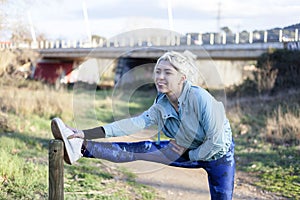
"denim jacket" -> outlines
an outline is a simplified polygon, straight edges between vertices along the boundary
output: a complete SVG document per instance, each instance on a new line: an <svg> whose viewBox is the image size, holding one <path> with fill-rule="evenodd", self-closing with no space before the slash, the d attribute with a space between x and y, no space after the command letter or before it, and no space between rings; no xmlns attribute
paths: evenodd
<svg viewBox="0 0 300 200"><path fill-rule="evenodd" d="M232 134L229 122L226 116L224 107L222 103L217 101L211 94L201 87L196 86L192 86L190 82L186 81L184 85L183 90L178 100L178 113L173 107L165 94L159 93L153 105L147 110L138 116L114 122L103 126L107 137L114 137L132 134L153 125L157 125L160 132L161 131L167 136L175 139L177 144L189 149L189 158L193 161L206 161L215 160L226 154L229 149L232 139Z"/></svg>

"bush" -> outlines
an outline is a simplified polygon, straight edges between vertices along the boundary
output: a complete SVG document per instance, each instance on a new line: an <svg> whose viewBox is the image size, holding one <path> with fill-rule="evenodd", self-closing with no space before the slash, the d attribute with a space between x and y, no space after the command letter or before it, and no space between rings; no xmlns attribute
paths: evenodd
<svg viewBox="0 0 300 200"><path fill-rule="evenodd" d="M257 69L253 72L254 78L252 79L246 78L243 83L239 85L235 85L227 91L227 95L236 97L243 96L255 96L259 94L273 94L283 90L295 89L300 88L300 58L300 51L281 50L277 50L270 53L265 53L260 56L257 61Z"/></svg>
<svg viewBox="0 0 300 200"><path fill-rule="evenodd" d="M279 90L285 89L296 88L300 86L300 78L299 80L300 72L300 61L299 59L300 55L300 51L281 50L277 50L272 53L266 53L261 56L258 60L257 64L257 68L262 71L267 72L262 78L266 80L270 86L274 80L273 87L269 88L274 92L281 91Z"/></svg>
<svg viewBox="0 0 300 200"><path fill-rule="evenodd" d="M0 110L0 134L1 132L5 132L9 131L8 120L8 119L7 115Z"/></svg>
<svg viewBox="0 0 300 200"><path fill-rule="evenodd" d="M233 87L227 89L226 94L229 97L233 97L250 96L255 96L259 94L258 85L258 84L256 81L249 78L248 78L244 80L242 84L238 85L234 85Z"/></svg>
<svg viewBox="0 0 300 200"><path fill-rule="evenodd" d="M5 49L0 51L0 77L5 76L10 76L14 77L23 76L25 75L24 72L18 70L20 67L25 66L24 64L34 62L36 61L39 55L35 51L31 50L27 50L15 49L14 50L10 49ZM29 70L28 73L31 73L29 68L25 70ZM27 68L30 67L26 65L26 69Z"/></svg>

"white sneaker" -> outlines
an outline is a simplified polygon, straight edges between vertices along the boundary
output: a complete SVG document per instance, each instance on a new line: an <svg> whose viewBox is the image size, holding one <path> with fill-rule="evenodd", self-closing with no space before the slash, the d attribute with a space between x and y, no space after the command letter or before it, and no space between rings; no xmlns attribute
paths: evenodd
<svg viewBox="0 0 300 200"><path fill-rule="evenodd" d="M74 134L74 132L64 124L62 120L58 118L54 118L51 122L51 127L52 133L55 139L59 139L63 140L64 144L64 158L65 162L71 165L75 162L80 158L82 157L81 149L84 140L80 138L67 139L68 137L69 136Z"/></svg>

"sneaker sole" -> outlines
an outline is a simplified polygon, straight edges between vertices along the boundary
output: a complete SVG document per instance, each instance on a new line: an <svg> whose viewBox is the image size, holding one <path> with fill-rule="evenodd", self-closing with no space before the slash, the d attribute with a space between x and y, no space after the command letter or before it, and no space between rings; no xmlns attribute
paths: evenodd
<svg viewBox="0 0 300 200"><path fill-rule="evenodd" d="M72 164L69 157L69 150L70 148L68 142L66 142L67 138L63 137L63 134L62 134L57 121L55 118L51 123L51 127L52 133L55 139L63 140L64 144L64 158L65 162L71 165ZM66 147L67 146L69 147Z"/></svg>

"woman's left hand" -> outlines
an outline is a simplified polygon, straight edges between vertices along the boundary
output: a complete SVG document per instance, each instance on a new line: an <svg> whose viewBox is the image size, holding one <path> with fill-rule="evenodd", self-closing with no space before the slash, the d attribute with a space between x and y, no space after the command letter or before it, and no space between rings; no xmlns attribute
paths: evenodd
<svg viewBox="0 0 300 200"><path fill-rule="evenodd" d="M175 152L179 155L183 155L184 153L184 152L188 149L177 144L175 140L170 140L170 142L172 145L172 150Z"/></svg>

